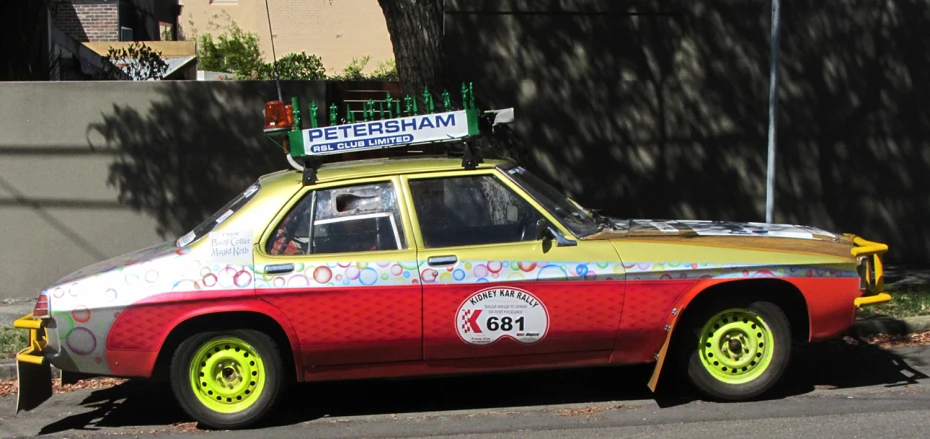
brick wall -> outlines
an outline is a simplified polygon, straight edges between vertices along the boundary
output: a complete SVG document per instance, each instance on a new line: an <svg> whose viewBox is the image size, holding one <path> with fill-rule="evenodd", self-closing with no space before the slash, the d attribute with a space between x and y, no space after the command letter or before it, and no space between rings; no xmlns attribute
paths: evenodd
<svg viewBox="0 0 930 439"><path fill-rule="evenodd" d="M268 0L277 57L292 53L304 52L320 56L329 74L339 74L353 58L360 58L366 55L371 57L365 71L370 72L377 68L379 62L394 58L393 49L383 13L377 0ZM210 33L215 37L226 29L230 19L236 22L242 29L257 34L265 60L270 62L272 58L271 33L269 29L264 0L242 0L221 2L208 0L185 0L179 21L186 35ZM216 28L211 22L221 26Z"/></svg>
<svg viewBox="0 0 930 439"><path fill-rule="evenodd" d="M118 0L60 0L54 4L54 20L56 25L75 39L82 42L111 41L119 41L118 10Z"/></svg>

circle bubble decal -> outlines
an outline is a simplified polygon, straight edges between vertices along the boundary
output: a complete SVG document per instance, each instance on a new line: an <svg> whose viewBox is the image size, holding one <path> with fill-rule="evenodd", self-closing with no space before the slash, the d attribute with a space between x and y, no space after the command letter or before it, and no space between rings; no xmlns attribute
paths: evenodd
<svg viewBox="0 0 930 439"><path fill-rule="evenodd" d="M563 280L568 278L566 271L560 267L556 265L550 265L543 268L537 273L537 280Z"/></svg>
<svg viewBox="0 0 930 439"><path fill-rule="evenodd" d="M495 273L500 272L503 266L501 261L488 261L487 263L487 267L490 272Z"/></svg>
<svg viewBox="0 0 930 439"><path fill-rule="evenodd" d="M325 266L318 266L313 272L313 278L316 282L320 284L324 284L330 281L332 277L332 273L331 269Z"/></svg>
<svg viewBox="0 0 930 439"><path fill-rule="evenodd" d="M85 323L90 320L91 316L90 310L85 306L77 306L72 312L72 318L77 322L81 323Z"/></svg>
<svg viewBox="0 0 930 439"><path fill-rule="evenodd" d="M248 286L252 281L252 274L247 270L244 269L237 272L233 279L235 286L241 288Z"/></svg>
<svg viewBox="0 0 930 439"><path fill-rule="evenodd" d="M474 267L473 271L473 275L477 278L484 278L488 275L489 271L486 265L484 264L479 264Z"/></svg>
<svg viewBox="0 0 930 439"><path fill-rule="evenodd" d="M157 281L159 276L158 272L154 270L149 270L145 275L145 281L149 283L153 283Z"/></svg>
<svg viewBox="0 0 930 439"><path fill-rule="evenodd" d="M421 274L421 279L423 282L430 283L435 282L439 273L435 270L431 269L424 269Z"/></svg>
<svg viewBox="0 0 930 439"><path fill-rule="evenodd" d="M392 275L398 276L402 274L403 274L404 270L402 266L398 264L394 264L396 265L391 266L390 270Z"/></svg>
<svg viewBox="0 0 930 439"><path fill-rule="evenodd" d="M378 278L378 274L376 270L372 268L365 268L359 272L358 278L359 282L363 285L373 285L377 282Z"/></svg>
<svg viewBox="0 0 930 439"><path fill-rule="evenodd" d="M287 280L287 286L289 287L298 288L305 287L309 286L309 279L303 275L298 275L293 276Z"/></svg>
<svg viewBox="0 0 930 439"><path fill-rule="evenodd" d="M588 269L587 265L583 264L578 264L575 268L576 273L580 276L584 276L588 273Z"/></svg>
<svg viewBox="0 0 930 439"><path fill-rule="evenodd" d="M345 269L345 277L351 280L355 280L359 278L360 272L360 268L355 266L351 266Z"/></svg>
<svg viewBox="0 0 930 439"><path fill-rule="evenodd" d="M71 351L78 355L84 356L93 353L97 345L96 337L94 335L88 328L78 327L72 330L66 341L67 345Z"/></svg>

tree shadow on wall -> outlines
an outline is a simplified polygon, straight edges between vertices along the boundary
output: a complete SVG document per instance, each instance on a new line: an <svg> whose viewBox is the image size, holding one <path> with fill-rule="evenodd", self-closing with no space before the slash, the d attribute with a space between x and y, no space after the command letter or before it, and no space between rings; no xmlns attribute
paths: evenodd
<svg viewBox="0 0 930 439"><path fill-rule="evenodd" d="M579 202L624 217L682 218L759 221L764 218L769 72L769 3L756 1L662 0L533 2L529 1L451 1L446 2L445 39L448 55L460 79L474 80L478 98L491 106L515 106L518 114L514 128L530 149L531 167L562 185ZM930 225L913 219L930 216L930 153L930 109L925 104L930 96L929 5L923 1L887 2L876 0L850 3L802 0L783 3L783 20L776 221L814 225L833 231L854 232L892 245L891 260L930 260Z"/></svg>
<svg viewBox="0 0 930 439"><path fill-rule="evenodd" d="M116 158L109 168L108 184L119 189L119 202L158 219L157 232L163 236L177 236L192 228L262 175L277 170L290 168L282 151L262 134L263 102L277 98L273 82L217 82L165 82L158 85L158 92L147 111L140 111L138 105L114 105L111 113L103 114L103 122L89 126L87 130L99 132L107 142L105 147L115 150ZM287 96L316 97L319 103L325 86L320 83L283 82L282 86Z"/></svg>

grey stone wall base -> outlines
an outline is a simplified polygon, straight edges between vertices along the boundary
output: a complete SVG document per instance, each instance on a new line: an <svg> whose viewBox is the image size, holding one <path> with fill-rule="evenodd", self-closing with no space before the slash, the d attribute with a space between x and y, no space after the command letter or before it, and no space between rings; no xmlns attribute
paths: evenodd
<svg viewBox="0 0 930 439"><path fill-rule="evenodd" d="M879 334L900 335L930 331L930 316L919 316L900 319L885 317L881 317L858 320L850 331L861 337L870 336Z"/></svg>
<svg viewBox="0 0 930 439"><path fill-rule="evenodd" d="M5 380L16 379L17 377L16 365L15 360L11 359L0 359L0 380ZM54 378L60 378L60 370L52 366L52 373Z"/></svg>

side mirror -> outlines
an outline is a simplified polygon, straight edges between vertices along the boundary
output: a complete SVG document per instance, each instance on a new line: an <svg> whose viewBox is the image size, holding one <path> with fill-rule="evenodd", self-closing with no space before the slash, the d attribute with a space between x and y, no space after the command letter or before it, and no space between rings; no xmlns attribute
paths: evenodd
<svg viewBox="0 0 930 439"><path fill-rule="evenodd" d="M549 228L550 226L547 220L542 218L537 221L536 226L536 240L543 240L550 237Z"/></svg>
<svg viewBox="0 0 930 439"><path fill-rule="evenodd" d="M555 227L551 226L546 219L539 219L537 222L536 239L546 241L549 239L554 238L558 247L569 246L577 246L577 241L568 239Z"/></svg>

